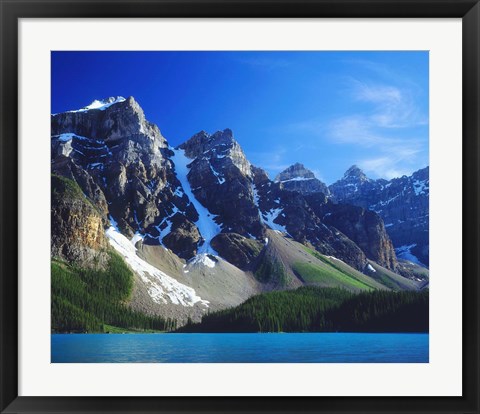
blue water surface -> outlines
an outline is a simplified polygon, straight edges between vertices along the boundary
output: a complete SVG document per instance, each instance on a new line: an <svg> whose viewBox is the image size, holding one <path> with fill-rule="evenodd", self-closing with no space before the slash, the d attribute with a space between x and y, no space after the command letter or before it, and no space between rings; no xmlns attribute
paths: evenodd
<svg viewBox="0 0 480 414"><path fill-rule="evenodd" d="M345 333L289 333L203 334L51 334L51 361L55 363L151 363L155 362L162 363L427 363L429 359L429 334Z"/></svg>

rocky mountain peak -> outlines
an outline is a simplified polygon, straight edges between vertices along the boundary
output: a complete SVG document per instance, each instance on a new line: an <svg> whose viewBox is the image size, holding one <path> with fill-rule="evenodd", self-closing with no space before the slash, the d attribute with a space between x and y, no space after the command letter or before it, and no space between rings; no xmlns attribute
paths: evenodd
<svg viewBox="0 0 480 414"><path fill-rule="evenodd" d="M360 168L356 165L352 165L345 173L344 175L344 179L355 178L360 180L361 181L366 181L370 180L368 178Z"/></svg>
<svg viewBox="0 0 480 414"><path fill-rule="evenodd" d="M297 162L278 174L274 181L280 183L281 187L287 190L300 192L305 195L313 193L320 192L328 196L330 193L328 187L321 181L317 179L312 171L308 169L302 164Z"/></svg>
<svg viewBox="0 0 480 414"><path fill-rule="evenodd" d="M215 132L212 136L213 139L219 139L217 138L228 139L233 139L233 132L231 129L227 128L226 129L219 131Z"/></svg>
<svg viewBox="0 0 480 414"><path fill-rule="evenodd" d="M110 97L103 99L99 100L95 100L96 103L102 105L112 104L122 102L126 100L124 97L120 96L115 96L117 97ZM131 97L129 97L129 99L134 99Z"/></svg>
<svg viewBox="0 0 480 414"><path fill-rule="evenodd" d="M164 148L168 146L158 127L146 120L143 110L133 97L125 98L118 96L93 101L90 105L83 108L52 115L52 136L58 136L64 134L73 134L77 136L113 144L118 142L137 144L155 152L160 148Z"/></svg>
<svg viewBox="0 0 480 414"><path fill-rule="evenodd" d="M222 169L225 163L230 163L237 167L244 176L251 177L251 164L247 159L241 147L234 138L232 130L227 129L218 131L211 135L204 131L200 131L178 147L184 150L187 157L193 159L202 159L206 160Z"/></svg>
<svg viewBox="0 0 480 414"><path fill-rule="evenodd" d="M274 181L279 182L290 180L299 179L314 179L315 177L314 173L308 169L302 164L297 162L286 169L279 174L277 176Z"/></svg>
<svg viewBox="0 0 480 414"><path fill-rule="evenodd" d="M428 257L429 239L428 235L429 217L429 167L424 168L415 172L410 176L402 176L388 181L384 179L368 179L356 166L352 166L345 174L344 178L331 185L330 190L333 195L332 199L339 203L346 203L356 205L375 212L380 215L385 222L385 227L395 247L401 252L405 250L417 257L421 263L428 265L429 261Z"/></svg>
<svg viewBox="0 0 480 414"><path fill-rule="evenodd" d="M127 101L124 97L120 96L115 96L117 97L110 97L102 99L97 100L93 100L90 104L80 109L68 111L68 112L72 113L79 112L83 112L93 110L98 110L103 111L109 107L113 105L119 103Z"/></svg>

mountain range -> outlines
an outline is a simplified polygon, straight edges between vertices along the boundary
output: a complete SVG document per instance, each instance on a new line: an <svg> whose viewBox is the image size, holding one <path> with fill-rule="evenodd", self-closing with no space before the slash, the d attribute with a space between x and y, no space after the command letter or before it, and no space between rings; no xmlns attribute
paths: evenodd
<svg viewBox="0 0 480 414"><path fill-rule="evenodd" d="M308 285L324 287L341 287L354 292L366 290L418 290L428 286L428 205L429 183L428 167L406 176L389 180L371 180L356 166L351 167L340 180L328 187L300 163L292 165L272 180L264 170L251 164L229 128L211 134L201 130L176 148L170 146L158 127L147 120L141 107L134 98L113 97L97 101L82 109L51 115L52 225L51 250L53 261L76 268L108 270L112 253L120 255L134 275L132 291L128 296L128 307L141 314L156 315L184 324L188 320L200 320L206 313L239 305L254 295L274 290L289 290Z"/></svg>

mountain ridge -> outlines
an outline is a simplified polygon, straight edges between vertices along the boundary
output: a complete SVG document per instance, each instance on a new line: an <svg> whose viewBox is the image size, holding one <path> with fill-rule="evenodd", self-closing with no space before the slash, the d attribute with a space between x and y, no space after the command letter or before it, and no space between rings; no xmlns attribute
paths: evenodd
<svg viewBox="0 0 480 414"><path fill-rule="evenodd" d="M137 266L135 283L133 307L149 313L176 318L194 317L198 320L209 306L184 306L179 294L197 298L196 288L204 293L192 302L201 304L205 296L214 309L238 304L253 294L272 289L289 289L308 284L300 275L306 268L290 261L278 261L268 251L284 242L295 250L288 240L314 249L317 253L338 258L352 268L345 272L367 274L368 259L393 271L400 271L382 219L375 213L358 207L344 205L342 214L333 211L332 195L301 187L289 188L289 178L301 174L319 188L329 188L299 163L285 180L272 181L264 171L250 163L230 128L210 134L204 131L199 132L175 148L171 147L157 126L147 121L142 109L133 97L122 99L113 97L98 101L80 110L52 115L52 136L51 141L52 173L76 182L85 196L95 207L110 244L122 254L131 267ZM65 226L64 218L52 207L52 216L57 224L51 231L54 237ZM57 244L58 236L52 238L52 255L74 262L74 256L66 256ZM151 261L162 267L156 256L173 262L168 275L157 267L151 268ZM322 264L308 267L308 274L321 274ZM203 278L210 281L213 295L209 293L209 287L197 282ZM147 264L140 264L136 256L146 253ZM230 300L219 300L228 285ZM281 277L274 284L265 276ZM302 255L298 262L313 261ZM279 262L286 271L278 275ZM175 287L178 280L186 287ZM234 281L243 280L244 286ZM197 286L192 293L190 286ZM161 251L169 252L166 257Z"/></svg>
<svg viewBox="0 0 480 414"><path fill-rule="evenodd" d="M328 192L322 192L333 202L339 204L351 204L377 213L385 222L385 228L393 243L398 254L403 258L410 260L414 260L416 264L428 267L428 207L429 185L429 166L425 167L413 172L410 176L405 175L390 180L382 179L371 179L356 165L352 165L346 171L341 179L328 186ZM288 189L307 195L312 192L306 185L301 186L292 186ZM285 173L295 171L294 164L281 173L277 177ZM301 171L299 175L289 174L289 180L304 176Z"/></svg>

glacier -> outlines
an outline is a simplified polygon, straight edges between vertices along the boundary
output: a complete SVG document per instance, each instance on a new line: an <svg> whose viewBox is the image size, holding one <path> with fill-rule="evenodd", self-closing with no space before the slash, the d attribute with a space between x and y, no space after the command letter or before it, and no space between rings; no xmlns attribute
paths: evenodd
<svg viewBox="0 0 480 414"><path fill-rule="evenodd" d="M194 206L200 218L195 223L200 233L204 240L204 242L198 249L198 254L212 254L218 256L218 254L212 247L210 243L215 236L221 232L221 226L214 221L215 215L211 214L208 209L203 206L196 198L193 193L187 176L189 169L188 164L194 160L187 157L183 149L178 149L170 148L174 153L172 160L175 165L175 169L176 175L182 186L184 192Z"/></svg>
<svg viewBox="0 0 480 414"><path fill-rule="evenodd" d="M197 303L209 308L209 302L197 295L194 289L183 284L148 263L137 255L137 250L134 243L139 240L136 236L131 240L121 234L117 227L117 223L110 216L111 225L105 232L111 246L119 253L123 256L126 262L131 268L136 273L140 276L147 287L148 291L154 302L167 304L169 299L172 304L181 305L187 307L192 307Z"/></svg>

